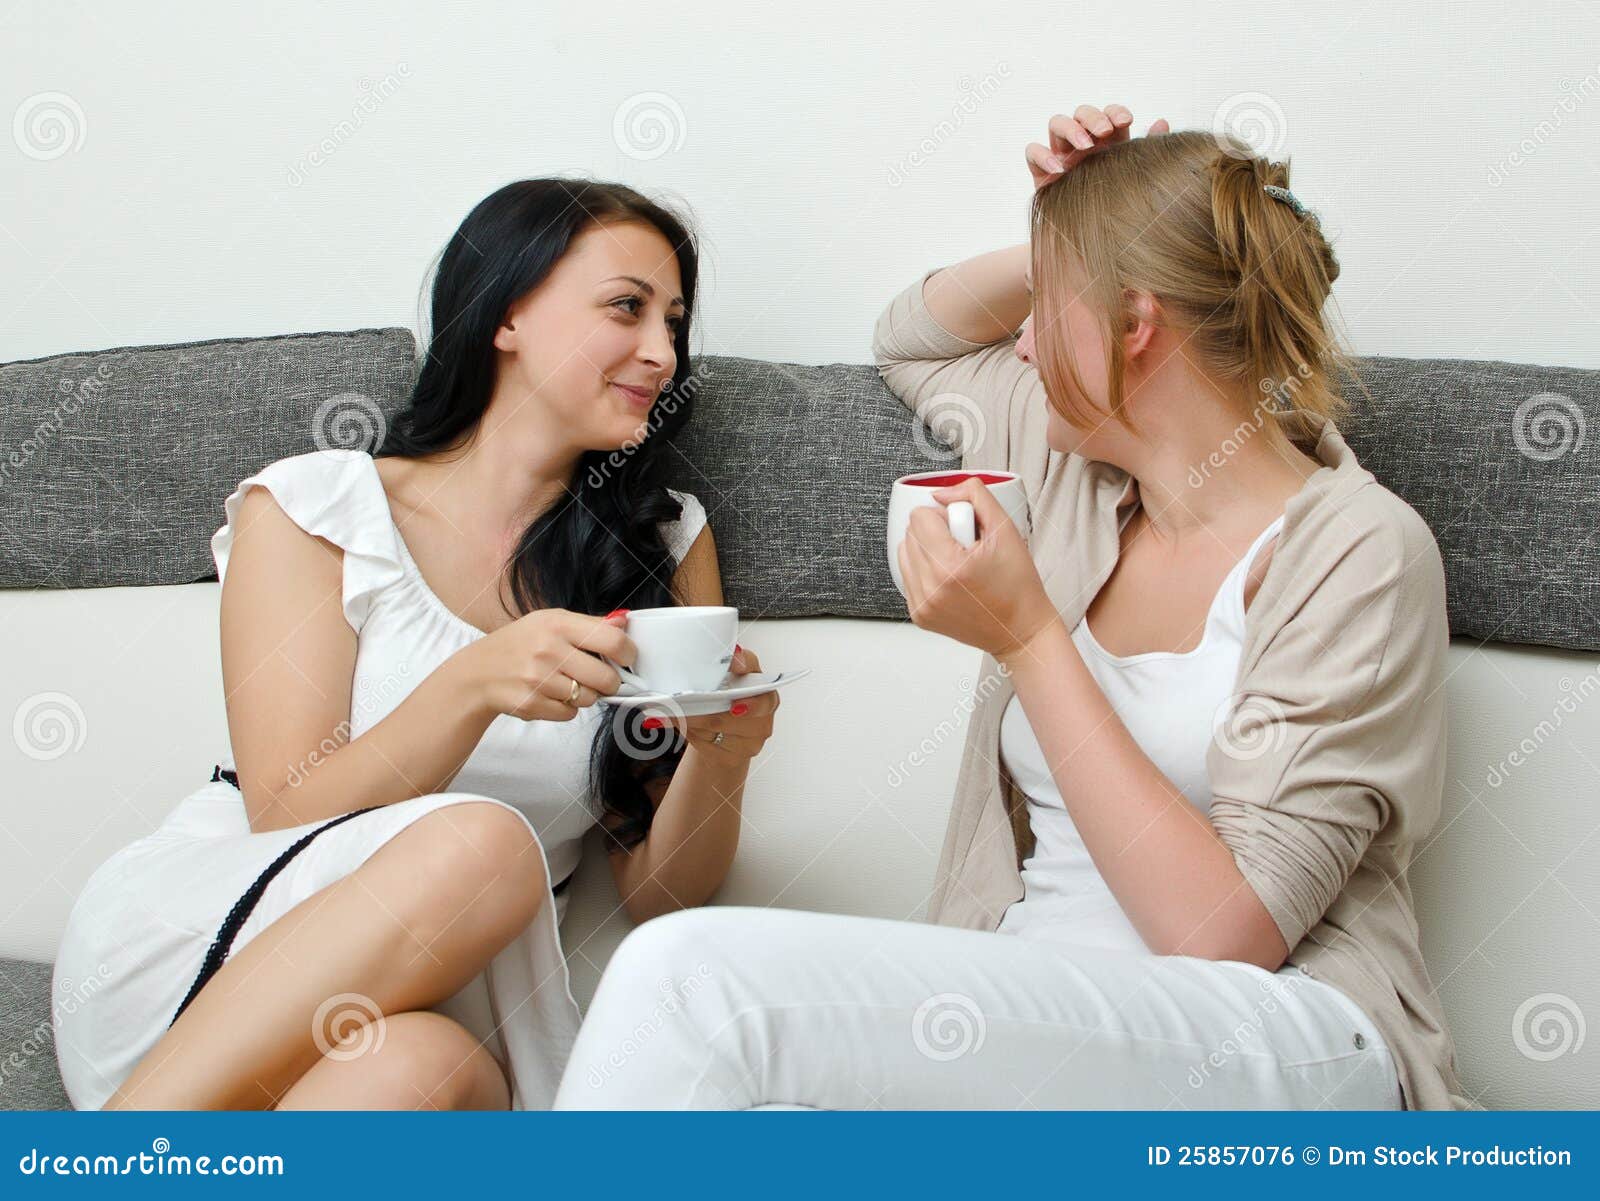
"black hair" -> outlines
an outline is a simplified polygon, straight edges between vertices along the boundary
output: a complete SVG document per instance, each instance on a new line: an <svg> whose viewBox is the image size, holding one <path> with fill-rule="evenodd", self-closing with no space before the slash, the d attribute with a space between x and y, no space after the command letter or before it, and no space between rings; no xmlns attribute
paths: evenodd
<svg viewBox="0 0 1600 1201"><path fill-rule="evenodd" d="M580 233L600 223L641 222L657 229L676 253L683 289L684 316L675 333L676 367L673 379L648 416L649 433L641 442L618 450L583 453L562 497L524 530L506 568L512 598L520 614L545 606L599 616L618 609L677 605L669 585L676 565L657 524L679 519L682 507L662 482L668 443L690 418L692 395L689 345L698 265L698 248L683 218L624 185L579 179L543 178L509 183L478 203L452 235L440 258L431 293L431 336L408 404L392 423L378 455L416 457L464 445L474 435L493 394L498 369L494 336L510 307L544 280ZM629 708L599 723L589 757L589 788L604 810L612 849L635 846L650 830L654 807L644 785L674 772L683 752L682 741L666 726L654 735L638 730L644 715Z"/></svg>

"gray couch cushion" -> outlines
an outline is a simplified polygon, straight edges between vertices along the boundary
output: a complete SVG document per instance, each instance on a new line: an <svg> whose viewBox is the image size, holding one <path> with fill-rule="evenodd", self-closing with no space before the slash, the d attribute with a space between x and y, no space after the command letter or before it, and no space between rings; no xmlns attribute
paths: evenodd
<svg viewBox="0 0 1600 1201"><path fill-rule="evenodd" d="M50 1009L51 965L0 959L0 1110L50 1110L71 1108L61 1083L55 1055Z"/></svg>
<svg viewBox="0 0 1600 1201"><path fill-rule="evenodd" d="M400 403L409 390L415 343L406 329L384 329L111 350L0 365L0 587L79 587L184 583L215 576L207 540L221 523L222 501L239 479L283 455L346 442Z"/></svg>
<svg viewBox="0 0 1600 1201"><path fill-rule="evenodd" d="M1352 393L1353 414L1342 425L1358 461L1411 505L1430 525L1445 561L1451 633L1492 641L1535 643L1574 649L1600 649L1600 371L1484 361L1374 358L1360 359L1361 376L1375 403Z"/></svg>
<svg viewBox="0 0 1600 1201"><path fill-rule="evenodd" d="M891 484L902 475L959 466L959 457L928 433L884 386L874 367L847 364L805 366L709 355L697 365L706 382L696 394L694 418L679 435L672 473L672 486L695 493L705 505L718 547L725 595L747 617L844 616L905 618L905 607L890 578L886 562L884 516Z"/></svg>
<svg viewBox="0 0 1600 1201"><path fill-rule="evenodd" d="M207 539L221 521L221 502L239 479L277 458L325 445L359 445L363 429L393 416L409 384L414 349L408 331L393 329L110 351L0 366L0 586L67 587L188 582L212 575ZM1430 522L1445 556L1451 631L1459 636L1600 650L1600 371L1471 361L1368 358L1358 361L1372 400L1359 397L1343 428L1359 460ZM891 479L907 472L951 466L955 460L889 395L870 366L802 366L706 356L695 419L680 437L672 483L700 496L712 514L730 601L752 616L905 616L884 564L882 513ZM63 413L61 398L83 398Z"/></svg>

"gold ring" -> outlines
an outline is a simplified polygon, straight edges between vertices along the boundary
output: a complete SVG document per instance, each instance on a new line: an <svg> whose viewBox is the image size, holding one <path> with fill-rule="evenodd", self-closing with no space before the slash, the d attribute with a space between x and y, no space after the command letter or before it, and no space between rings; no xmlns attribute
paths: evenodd
<svg viewBox="0 0 1600 1201"><path fill-rule="evenodd" d="M571 681L571 689L569 695L566 700L566 704L572 707L576 708L580 691L580 684L575 679Z"/></svg>

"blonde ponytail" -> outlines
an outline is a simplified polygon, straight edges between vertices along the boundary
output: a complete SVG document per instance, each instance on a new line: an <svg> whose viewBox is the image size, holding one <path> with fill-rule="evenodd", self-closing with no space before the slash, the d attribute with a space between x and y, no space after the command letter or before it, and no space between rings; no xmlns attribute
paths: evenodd
<svg viewBox="0 0 1600 1201"><path fill-rule="evenodd" d="M1156 295L1166 324L1183 331L1186 351L1238 396L1242 416L1258 411L1267 437L1312 448L1324 418L1337 424L1347 409L1338 382L1351 372L1350 360L1324 313L1340 268L1316 215L1272 195L1266 187L1288 189L1289 165L1255 156L1243 143L1204 132L1188 131L1129 140L1097 153L1035 195L1032 215L1036 329L1041 375L1064 418L1086 429L1105 417L1070 399L1087 395L1066 344L1039 312L1060 313L1074 290L1066 277L1070 265L1089 281L1080 294L1099 316L1108 351L1110 415L1132 429L1126 417L1122 335L1132 317L1125 304L1129 289Z"/></svg>

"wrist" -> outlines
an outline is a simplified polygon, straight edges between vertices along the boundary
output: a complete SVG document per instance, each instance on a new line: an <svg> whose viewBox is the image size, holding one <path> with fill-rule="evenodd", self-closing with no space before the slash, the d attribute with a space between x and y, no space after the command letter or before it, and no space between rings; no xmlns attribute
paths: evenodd
<svg viewBox="0 0 1600 1201"><path fill-rule="evenodd" d="M749 758L715 745L690 742L685 749L684 764L694 762L697 775L709 775L715 777L718 782L727 781L736 783L742 780L747 772L751 762Z"/></svg>
<svg viewBox="0 0 1600 1201"><path fill-rule="evenodd" d="M444 693L442 700L445 710L486 726L505 710L494 699L491 677L481 668L478 643L473 643L452 655L436 670L435 675Z"/></svg>
<svg viewBox="0 0 1600 1201"><path fill-rule="evenodd" d="M1059 655L1072 649L1071 639L1059 615L1052 615L1030 636L998 652L994 657L1006 675L1013 677L1026 676L1057 660Z"/></svg>

